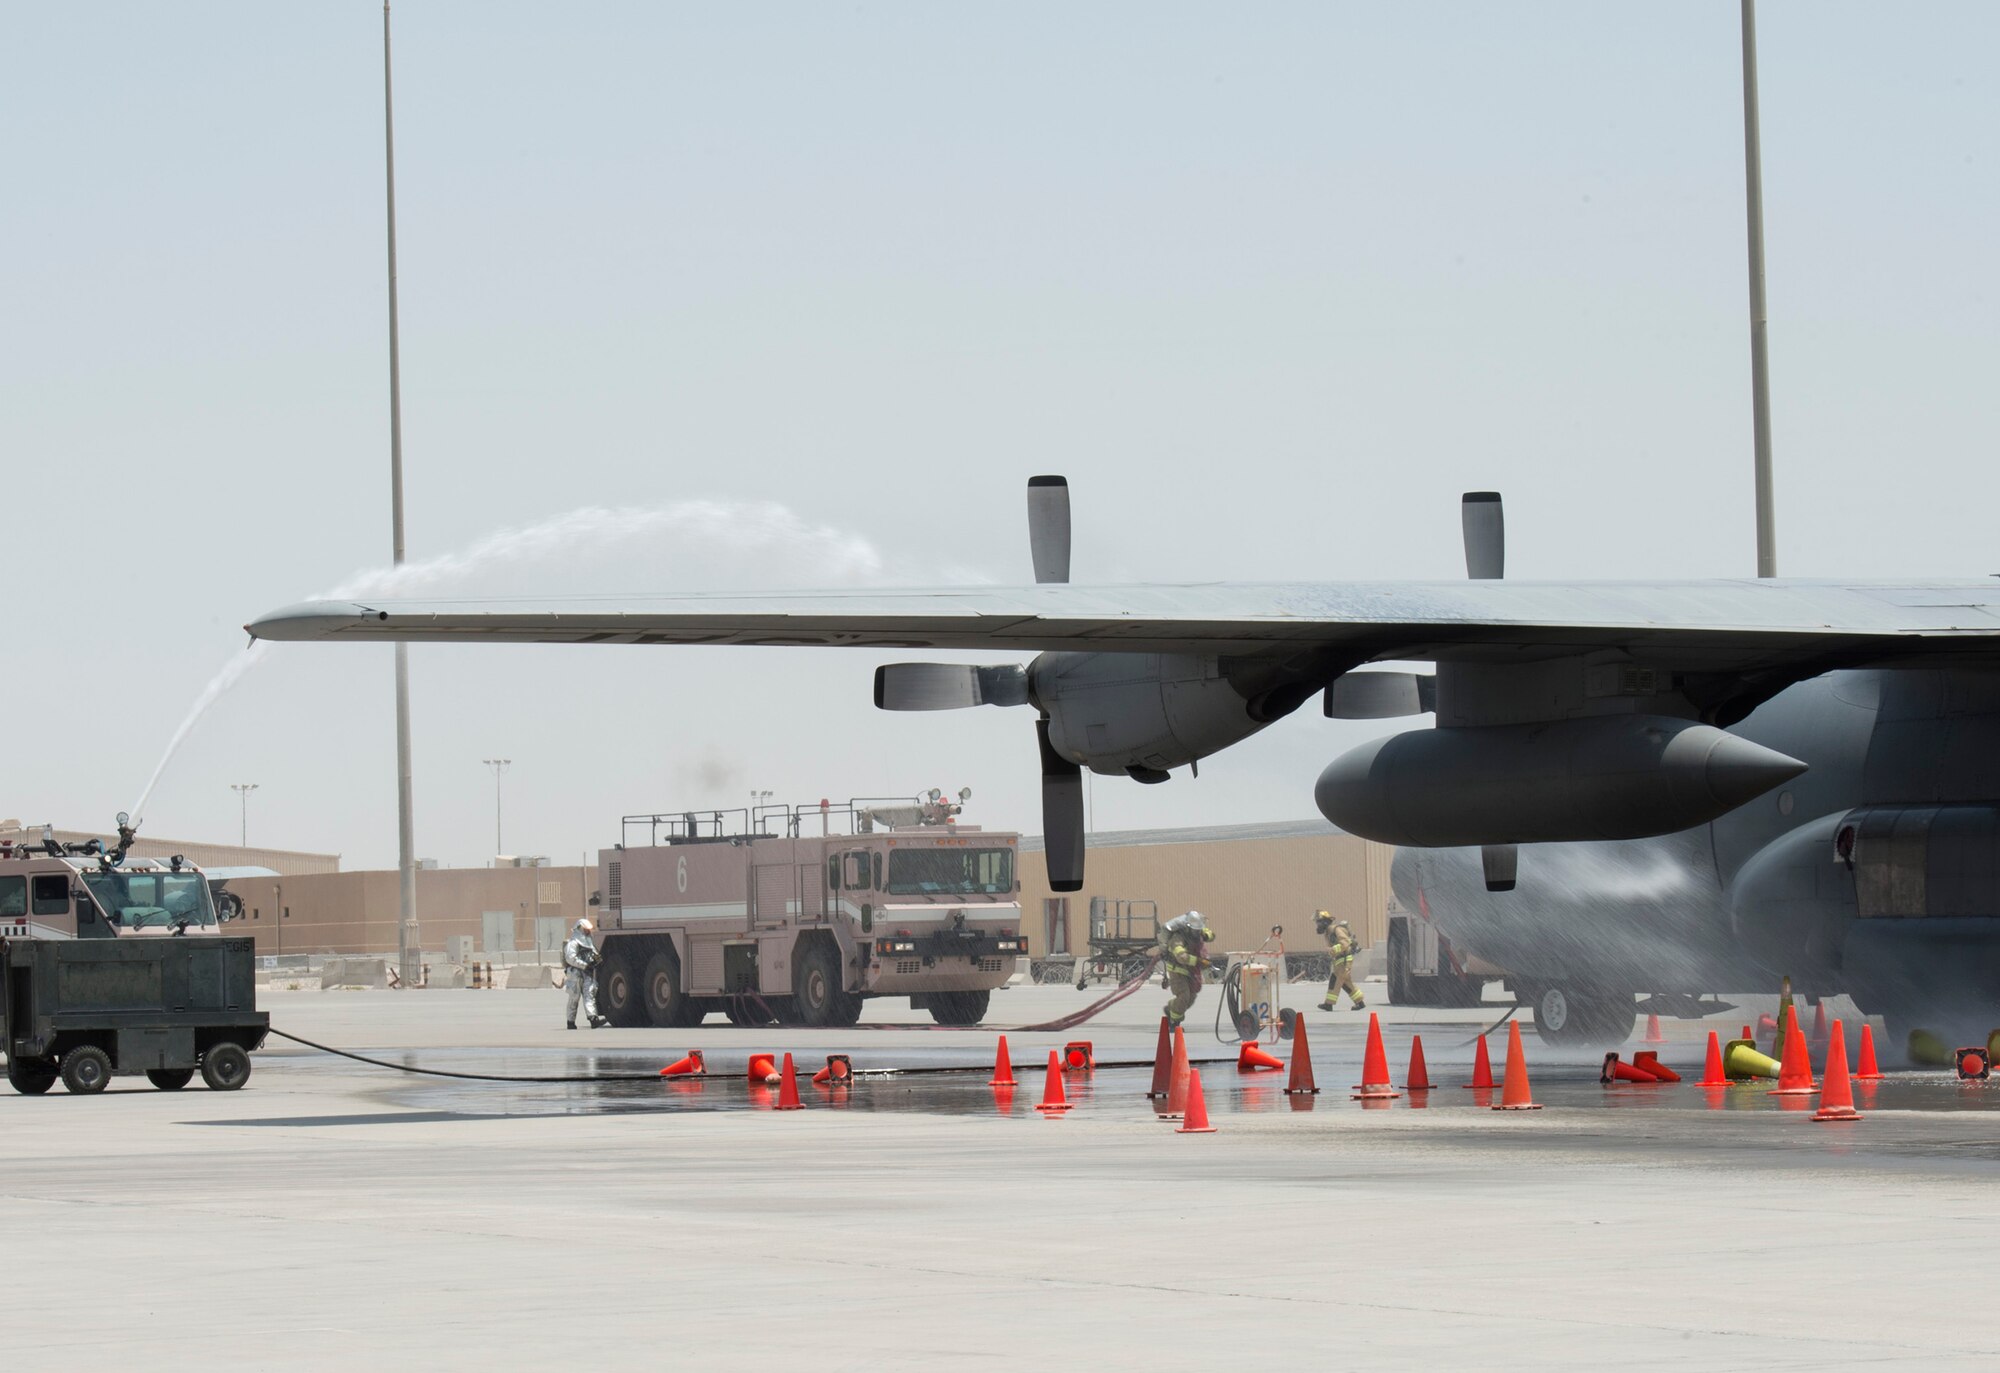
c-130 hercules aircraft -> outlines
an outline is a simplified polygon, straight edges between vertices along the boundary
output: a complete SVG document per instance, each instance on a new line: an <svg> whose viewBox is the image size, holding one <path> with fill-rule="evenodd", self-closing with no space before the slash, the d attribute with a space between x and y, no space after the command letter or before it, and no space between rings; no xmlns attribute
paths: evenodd
<svg viewBox="0 0 2000 1373"><path fill-rule="evenodd" d="M1398 863L1398 887L1465 950L1506 966L1525 999L1619 1038L1630 1030L1632 994L1748 989L1787 971L1810 994L1842 993L1900 1023L1985 1028L2000 984L2000 581L1506 582L1500 497L1472 492L1462 502L1468 581L1084 586L1069 584L1070 512L1066 479L1039 475L1027 487L1035 586L523 601L311 602L265 614L246 629L268 640L718 644L1038 652L1028 665L893 664L877 669L874 704L889 711L1025 705L1035 707L1048 870L1056 891L1080 890L1085 866L1082 768L1156 784L1322 696L1326 715L1354 719L1436 713L1436 725L1361 744L1328 764L1314 788L1320 812L1345 831L1420 852ZM1372 662L1430 661L1433 674L1368 670Z"/></svg>

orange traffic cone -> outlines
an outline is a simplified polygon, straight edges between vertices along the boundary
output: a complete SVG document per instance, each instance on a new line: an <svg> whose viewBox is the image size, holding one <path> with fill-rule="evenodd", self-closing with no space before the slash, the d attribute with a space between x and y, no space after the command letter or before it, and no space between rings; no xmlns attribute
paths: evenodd
<svg viewBox="0 0 2000 1373"><path fill-rule="evenodd" d="M1294 1019L1293 1045L1288 1083L1284 1093L1293 1096L1307 1096L1317 1094L1319 1090L1316 1086L1308 1041L1306 1021L1302 1015Z"/></svg>
<svg viewBox="0 0 2000 1373"><path fill-rule="evenodd" d="M988 1085L994 1087L1013 1087L1018 1085L1013 1073L1006 1035L1000 1035L993 1073Z"/></svg>
<svg viewBox="0 0 2000 1373"><path fill-rule="evenodd" d="M775 1109L783 1111L802 1109L802 1103L799 1096L793 1057L789 1051L784 1054L778 1102Z"/></svg>
<svg viewBox="0 0 2000 1373"><path fill-rule="evenodd" d="M1154 1063L1152 1082L1147 1095L1149 1099L1160 1100L1166 1097L1170 1089L1172 1044L1172 1037L1168 1019L1164 1014L1161 1018Z"/></svg>
<svg viewBox="0 0 2000 1373"><path fill-rule="evenodd" d="M1406 1080L1406 1090L1413 1092L1427 1092L1434 1086L1428 1078L1427 1067L1420 1035L1413 1036L1410 1062Z"/></svg>
<svg viewBox="0 0 2000 1373"><path fill-rule="evenodd" d="M1463 1085L1469 1089L1482 1090L1491 1090L1494 1086L1487 1039L1483 1033L1478 1037L1472 1082Z"/></svg>
<svg viewBox="0 0 2000 1373"><path fill-rule="evenodd" d="M1709 1033L1706 1060L1702 1080L1698 1085L1702 1087L1726 1087L1730 1083L1724 1069L1721 1048L1717 1032L1712 1029Z"/></svg>
<svg viewBox="0 0 2000 1373"><path fill-rule="evenodd" d="M1043 1100L1035 1109L1048 1116L1071 1110L1071 1104L1067 1101L1057 1052L1052 1048L1049 1052Z"/></svg>
<svg viewBox="0 0 2000 1373"><path fill-rule="evenodd" d="M1786 1014L1786 1031L1780 1068L1779 1086L1771 1090L1770 1095L1790 1096L1810 1095L1814 1089L1810 1059L1803 1032L1794 1018Z"/></svg>
<svg viewBox="0 0 2000 1373"><path fill-rule="evenodd" d="M1681 1081L1679 1074L1669 1067L1660 1062L1656 1051L1642 1050L1634 1053L1633 1066L1659 1081L1669 1083L1677 1083Z"/></svg>
<svg viewBox="0 0 2000 1373"><path fill-rule="evenodd" d="M1173 1047L1168 1092L1161 1113L1165 1119L1181 1119L1184 1115L1190 1072L1183 1027L1175 1026L1173 1033Z"/></svg>
<svg viewBox="0 0 2000 1373"><path fill-rule="evenodd" d="M1237 1064L1237 1070L1242 1073L1285 1068L1283 1061L1263 1049L1253 1041L1246 1041L1242 1046Z"/></svg>
<svg viewBox="0 0 2000 1373"><path fill-rule="evenodd" d="M1191 1070L1188 1087L1186 1117L1184 1123L1177 1127L1175 1133L1215 1133L1215 1129L1210 1125L1205 1106L1199 1070Z"/></svg>
<svg viewBox="0 0 2000 1373"><path fill-rule="evenodd" d="M844 1087L851 1085L852 1075L851 1061L849 1056L841 1054L829 1054L824 1068L815 1073L811 1080L813 1085L825 1088Z"/></svg>
<svg viewBox="0 0 2000 1373"><path fill-rule="evenodd" d="M1646 1085L1658 1085L1660 1080L1634 1065L1622 1062L1618 1053L1614 1051L1605 1054L1600 1075L1600 1084L1607 1086L1620 1082L1628 1082Z"/></svg>
<svg viewBox="0 0 2000 1373"><path fill-rule="evenodd" d="M662 1068L659 1073L660 1077L705 1076L705 1064L700 1050L691 1050L682 1058Z"/></svg>
<svg viewBox="0 0 2000 1373"><path fill-rule="evenodd" d="M1859 1047L1858 1068L1854 1075L1858 1079L1870 1081L1883 1079L1884 1075L1879 1068L1872 1036L1872 1026L1864 1021Z"/></svg>
<svg viewBox="0 0 2000 1373"><path fill-rule="evenodd" d="M1824 1075L1824 1086L1820 1107L1813 1119L1821 1122L1858 1120L1862 1118L1854 1106L1847 1065L1844 1033L1841 1022L1837 1019L1832 1023L1831 1039Z"/></svg>
<svg viewBox="0 0 2000 1373"><path fill-rule="evenodd" d="M777 1079L777 1069L774 1055L767 1053L754 1053L750 1057L746 1070L746 1076L750 1082L769 1084Z"/></svg>
<svg viewBox="0 0 2000 1373"><path fill-rule="evenodd" d="M1067 1071L1094 1072L1095 1064L1093 1044L1089 1041L1075 1041L1067 1044L1062 1053L1062 1060Z"/></svg>
<svg viewBox="0 0 2000 1373"><path fill-rule="evenodd" d="M1508 1050L1504 1073L1502 1101L1491 1109L1497 1110L1528 1110L1541 1109L1540 1105L1532 1101L1518 1021L1510 1021Z"/></svg>
<svg viewBox="0 0 2000 1373"><path fill-rule="evenodd" d="M1391 1084L1377 1013L1371 1012L1364 1056L1363 1081L1353 1091L1353 1099L1387 1100L1400 1097Z"/></svg>
<svg viewBox="0 0 2000 1373"><path fill-rule="evenodd" d="M1824 1010L1824 1001L1815 1002L1815 1015L1809 1039L1810 1047L1824 1050L1828 1040L1828 1028Z"/></svg>
<svg viewBox="0 0 2000 1373"><path fill-rule="evenodd" d="M1661 1029L1660 1021L1657 1013L1649 1013L1647 1021L1647 1028L1645 1036L1642 1042L1649 1044L1659 1044L1665 1042Z"/></svg>

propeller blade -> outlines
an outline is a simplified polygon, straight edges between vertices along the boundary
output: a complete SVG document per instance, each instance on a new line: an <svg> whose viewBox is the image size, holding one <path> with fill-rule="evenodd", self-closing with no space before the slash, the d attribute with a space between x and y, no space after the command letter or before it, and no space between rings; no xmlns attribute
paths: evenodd
<svg viewBox="0 0 2000 1373"><path fill-rule="evenodd" d="M1068 484L1065 477L1056 474L1030 477L1027 490L1030 543L1035 579L1039 583L1067 583L1070 578L1071 548L1071 522Z"/></svg>
<svg viewBox="0 0 2000 1373"><path fill-rule="evenodd" d="M1507 892L1515 889L1518 872L1519 849L1516 844L1484 845L1481 851L1483 873L1486 889L1491 892Z"/></svg>
<svg viewBox="0 0 2000 1373"><path fill-rule="evenodd" d="M1037 735L1041 761L1044 852L1052 891L1073 893L1082 889L1085 863L1085 827L1084 790L1080 767L1057 753L1050 742L1047 717L1037 720Z"/></svg>
<svg viewBox="0 0 2000 1373"><path fill-rule="evenodd" d="M873 692L876 708L891 711L928 711L958 709L981 705L1011 706L1027 704L1027 670L1019 665L978 666L917 662L883 665L876 669Z"/></svg>
<svg viewBox="0 0 2000 1373"><path fill-rule="evenodd" d="M1359 671L1348 673L1337 679L1326 689L1323 712L1328 718L1351 719L1381 719L1402 717L1431 712L1435 707L1435 675L1384 671Z"/></svg>
<svg viewBox="0 0 2000 1373"><path fill-rule="evenodd" d="M1503 505L1500 492L1465 492L1461 505L1463 541L1468 578L1484 580L1504 578L1505 540Z"/></svg>

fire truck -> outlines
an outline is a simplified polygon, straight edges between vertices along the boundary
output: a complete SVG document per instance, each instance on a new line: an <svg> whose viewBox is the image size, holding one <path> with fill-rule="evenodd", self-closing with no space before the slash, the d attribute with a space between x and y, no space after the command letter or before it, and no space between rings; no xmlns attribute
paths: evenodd
<svg viewBox="0 0 2000 1373"><path fill-rule="evenodd" d="M1024 953L1016 860L1019 836L958 823L969 788L954 802L935 789L924 796L799 806L768 804L728 811L682 811L623 817L621 844L598 855L598 1009L615 1025L691 1026L718 1012L735 1024L853 1025L870 997L903 996L942 1025L974 1026L987 1014L991 991L1009 981Z"/></svg>
<svg viewBox="0 0 2000 1373"><path fill-rule="evenodd" d="M166 860L129 857L128 852L137 835L125 812L118 813L118 842L110 847L101 839L61 842L46 825L37 840L22 834L0 836L0 938L96 938L217 934L221 922L240 914L240 900L230 893L213 891L205 873L179 855Z"/></svg>

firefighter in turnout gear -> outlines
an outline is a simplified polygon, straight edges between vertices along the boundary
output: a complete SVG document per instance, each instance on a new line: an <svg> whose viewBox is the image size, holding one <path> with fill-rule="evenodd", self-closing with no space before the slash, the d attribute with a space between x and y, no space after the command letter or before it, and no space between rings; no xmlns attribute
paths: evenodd
<svg viewBox="0 0 2000 1373"><path fill-rule="evenodd" d="M1171 996L1165 1012L1170 1027L1179 1027L1197 997L1201 987L1201 971L1206 961L1205 944L1216 936L1198 911L1190 910L1166 924L1161 935L1166 984Z"/></svg>
<svg viewBox="0 0 2000 1373"><path fill-rule="evenodd" d="M567 1029L575 1030L578 1007L581 1002L590 1028L597 1028L609 1022L598 1013L594 968L601 959L593 939L594 927L587 918L576 922L569 940L565 943L562 956L565 969L566 1011Z"/></svg>
<svg viewBox="0 0 2000 1373"><path fill-rule="evenodd" d="M1359 940L1345 918L1335 919L1328 911L1320 910L1315 917L1315 929L1326 939L1330 952L1330 975L1325 997L1318 1007L1325 1012L1337 1009L1339 995L1343 990L1351 999L1353 1010L1365 1009L1364 999L1352 977L1352 966L1360 948Z"/></svg>

